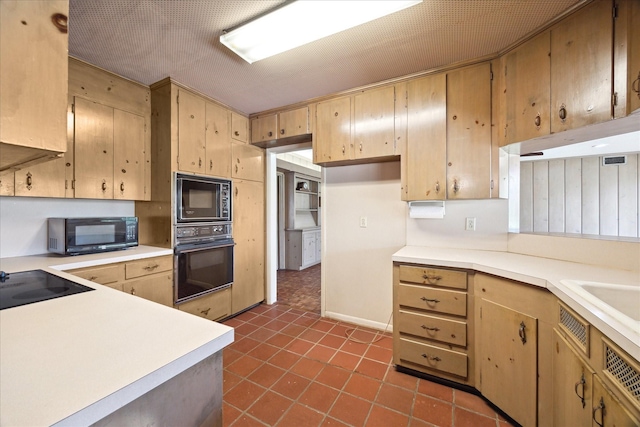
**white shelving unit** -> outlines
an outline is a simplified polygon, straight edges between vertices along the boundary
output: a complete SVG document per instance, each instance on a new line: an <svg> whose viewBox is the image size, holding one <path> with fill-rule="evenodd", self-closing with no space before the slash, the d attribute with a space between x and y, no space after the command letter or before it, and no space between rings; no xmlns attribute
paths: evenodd
<svg viewBox="0 0 640 427"><path fill-rule="evenodd" d="M286 247L285 268L291 270L302 270L320 262L321 235L320 228L321 223L320 206L321 201L320 188L320 179L295 172L288 172L285 177L286 210L285 235Z"/></svg>

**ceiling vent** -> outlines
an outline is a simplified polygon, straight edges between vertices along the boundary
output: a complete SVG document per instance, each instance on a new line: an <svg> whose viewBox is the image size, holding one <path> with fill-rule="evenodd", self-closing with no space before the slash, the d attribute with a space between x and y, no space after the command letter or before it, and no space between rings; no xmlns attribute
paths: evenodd
<svg viewBox="0 0 640 427"><path fill-rule="evenodd" d="M605 156L602 158L602 162L603 166L612 165L623 165L627 163L627 157L624 155L620 156Z"/></svg>

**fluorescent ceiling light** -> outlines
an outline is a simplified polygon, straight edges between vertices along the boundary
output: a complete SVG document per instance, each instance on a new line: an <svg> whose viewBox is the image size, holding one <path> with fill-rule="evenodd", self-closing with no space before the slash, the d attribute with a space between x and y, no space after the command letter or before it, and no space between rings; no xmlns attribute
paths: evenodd
<svg viewBox="0 0 640 427"><path fill-rule="evenodd" d="M287 3L283 6L231 30L220 36L220 42L250 63L263 59L376 19L422 2L422 0L405 1L401 0L378 1L333 1L300 0Z"/></svg>

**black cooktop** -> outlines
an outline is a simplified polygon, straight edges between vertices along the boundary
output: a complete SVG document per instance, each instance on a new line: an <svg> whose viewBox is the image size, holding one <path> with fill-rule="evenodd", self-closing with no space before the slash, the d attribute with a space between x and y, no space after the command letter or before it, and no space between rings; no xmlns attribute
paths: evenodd
<svg viewBox="0 0 640 427"><path fill-rule="evenodd" d="M75 294L90 291L94 289L68 280L41 270L33 270L24 272L12 273L0 272L0 310Z"/></svg>

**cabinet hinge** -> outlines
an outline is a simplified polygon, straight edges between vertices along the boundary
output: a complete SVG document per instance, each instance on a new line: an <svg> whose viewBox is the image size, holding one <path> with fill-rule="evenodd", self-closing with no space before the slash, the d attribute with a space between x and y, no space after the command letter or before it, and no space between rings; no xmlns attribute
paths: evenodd
<svg viewBox="0 0 640 427"><path fill-rule="evenodd" d="M612 15L613 19L617 19L618 17L618 8L617 4L614 4L612 10Z"/></svg>
<svg viewBox="0 0 640 427"><path fill-rule="evenodd" d="M68 180L65 180L65 190L69 189L68 188Z"/></svg>
<svg viewBox="0 0 640 427"><path fill-rule="evenodd" d="M507 67L505 64L504 70L504 74L506 77L507 73Z"/></svg>
<svg viewBox="0 0 640 427"><path fill-rule="evenodd" d="M480 307L480 319L482 319L482 307Z"/></svg>
<svg viewBox="0 0 640 427"><path fill-rule="evenodd" d="M494 188L494 180L491 180L490 183L490 187L492 191Z"/></svg>
<svg viewBox="0 0 640 427"><path fill-rule="evenodd" d="M71 187L74 191L75 189L75 180L72 180L71 183Z"/></svg>
<svg viewBox="0 0 640 427"><path fill-rule="evenodd" d="M147 187L146 186L142 187L144 188L144 194L147 194Z"/></svg>
<svg viewBox="0 0 640 427"><path fill-rule="evenodd" d="M75 104L71 104L71 110L72 114L75 114Z"/></svg>
<svg viewBox="0 0 640 427"><path fill-rule="evenodd" d="M615 107L618 105L618 93L616 92L615 91L612 95L612 106Z"/></svg>
<svg viewBox="0 0 640 427"><path fill-rule="evenodd" d="M179 93L176 97L176 103L179 104Z"/></svg>
<svg viewBox="0 0 640 427"><path fill-rule="evenodd" d="M490 71L490 79L492 82L493 78L493 71Z"/></svg>

